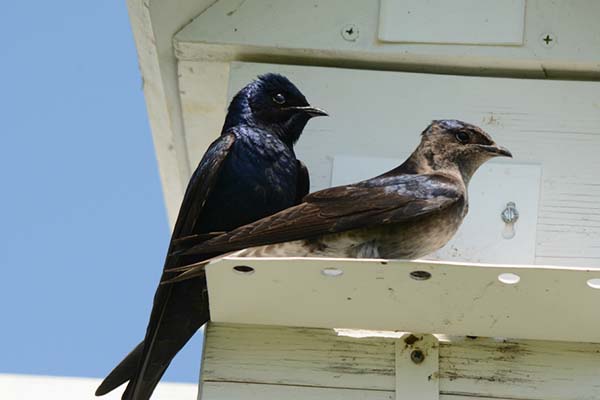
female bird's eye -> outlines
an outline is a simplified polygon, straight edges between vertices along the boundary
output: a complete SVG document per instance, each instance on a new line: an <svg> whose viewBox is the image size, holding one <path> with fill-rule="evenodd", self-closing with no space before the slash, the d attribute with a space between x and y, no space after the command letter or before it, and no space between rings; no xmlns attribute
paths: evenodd
<svg viewBox="0 0 600 400"><path fill-rule="evenodd" d="M282 104L285 103L285 97L280 93L278 93L274 95L272 99L273 99L274 102L278 104Z"/></svg>
<svg viewBox="0 0 600 400"><path fill-rule="evenodd" d="M455 134L456 138L460 143L464 144L468 143L469 139L469 134L463 131L460 131Z"/></svg>

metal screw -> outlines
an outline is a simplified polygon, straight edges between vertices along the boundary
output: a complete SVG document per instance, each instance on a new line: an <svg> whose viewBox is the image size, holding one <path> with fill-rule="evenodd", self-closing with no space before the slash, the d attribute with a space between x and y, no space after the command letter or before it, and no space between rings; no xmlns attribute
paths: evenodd
<svg viewBox="0 0 600 400"><path fill-rule="evenodd" d="M411 360L416 364L419 364L423 362L425 358L425 356L423 352L421 350L417 349L415 350L413 350L410 355Z"/></svg>
<svg viewBox="0 0 600 400"><path fill-rule="evenodd" d="M342 37L347 41L352 41L352 42L357 40L359 36L359 31L357 26L353 24L348 24L342 28L341 33Z"/></svg>
<svg viewBox="0 0 600 400"><path fill-rule="evenodd" d="M556 37L554 34L550 33L543 33L540 37L541 42L544 47L549 48L553 47L555 45L556 41Z"/></svg>

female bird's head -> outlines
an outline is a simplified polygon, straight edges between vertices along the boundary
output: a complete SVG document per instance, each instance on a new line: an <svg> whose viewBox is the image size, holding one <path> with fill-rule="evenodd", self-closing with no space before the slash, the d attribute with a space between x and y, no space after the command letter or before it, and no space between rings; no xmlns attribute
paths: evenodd
<svg viewBox="0 0 600 400"><path fill-rule="evenodd" d="M329 115L324 111L310 105L299 89L284 76L272 73L260 76L238 92L230 104L223 132L237 125L243 124L265 129L279 136L282 141L291 146L298 140L308 120L314 117Z"/></svg>
<svg viewBox="0 0 600 400"><path fill-rule="evenodd" d="M477 169L485 162L491 158L500 156L513 157L509 150L496 144L490 135L477 126L457 120L434 120L422 134L421 143L415 152L419 154L419 158L430 168L434 170L452 169L460 171L464 180L468 182Z"/></svg>

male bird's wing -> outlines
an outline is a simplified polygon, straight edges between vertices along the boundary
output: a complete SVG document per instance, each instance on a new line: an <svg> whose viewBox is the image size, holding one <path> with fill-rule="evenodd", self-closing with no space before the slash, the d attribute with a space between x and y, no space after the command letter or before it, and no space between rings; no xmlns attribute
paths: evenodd
<svg viewBox="0 0 600 400"><path fill-rule="evenodd" d="M226 233L227 232L212 232L204 234L195 234L171 240L170 255L176 255L185 254L192 248L202 243ZM296 160L297 164L296 199L295 197L294 205L301 204L305 196L308 195L310 188L310 179L308 170L305 164L301 160ZM178 267L171 271L177 271Z"/></svg>
<svg viewBox="0 0 600 400"><path fill-rule="evenodd" d="M222 135L216 140L209 147L190 180L187 187L173 232L172 239L177 239L194 233L194 228L199 221L202 209L207 201L211 191L217 183L221 168L231 149L235 142L235 134L231 133L227 133Z"/></svg>
<svg viewBox="0 0 600 400"><path fill-rule="evenodd" d="M104 395L128 380L130 381L123 396L124 399L135 398L149 398L150 394L158 382L172 358L172 349L165 350L164 348L178 346L180 344L170 344L168 327L161 332L157 332L164 318L164 310L171 294L171 285L161 285L157 290L151 315L145 338L107 377L97 389L96 395ZM171 248L179 241L185 242L185 238L192 236L201 214L203 207L218 179L222 165L235 141L235 134L226 132L213 142L203 157L188 184L171 239ZM180 257L174 256L168 256L165 262L165 269L180 265ZM207 234L196 239L195 244L215 235ZM184 328L188 328L190 338L195 331L184 324ZM156 350L157 340L163 348ZM149 362L153 367L148 371ZM170 319L177 318L169 315Z"/></svg>
<svg viewBox="0 0 600 400"><path fill-rule="evenodd" d="M302 204L295 206L202 243L188 250L188 254L211 252L223 253L246 248L315 237L331 233L407 221L446 209L463 198L462 186L451 177L441 174L430 175L403 175L395 177L378 178L353 185L336 187L319 191L307 196ZM203 265L189 267L174 280L181 280L202 274Z"/></svg>
<svg viewBox="0 0 600 400"><path fill-rule="evenodd" d="M297 176L296 193L295 205L302 203L305 196L308 195L310 188L310 179L308 170L305 164L301 160L296 160L298 168Z"/></svg>

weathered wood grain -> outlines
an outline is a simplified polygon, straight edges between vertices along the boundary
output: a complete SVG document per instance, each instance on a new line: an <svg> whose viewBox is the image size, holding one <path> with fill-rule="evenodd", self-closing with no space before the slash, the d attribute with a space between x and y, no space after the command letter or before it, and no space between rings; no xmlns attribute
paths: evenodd
<svg viewBox="0 0 600 400"><path fill-rule="evenodd" d="M349 388L393 391L395 383L395 345L393 341L376 338L359 339L347 337L338 337L333 330L323 329L310 329L283 327L251 327L243 325L211 324L207 327L203 374L204 381L226 381Z"/></svg>
<svg viewBox="0 0 600 400"><path fill-rule="evenodd" d="M351 399L383 399L395 390L394 348L397 338L374 337L358 338L339 336L332 330L221 324L212 324L208 327L203 371L204 393L213 393L203 399L239 398L236 393L250 393L248 400L264 394L266 399L295 397L278 397L273 394L306 393L307 400L318 394L324 399L338 399L344 393ZM600 344L531 341L485 338L440 337L439 358L440 398L445 400L482 399L558 400L588 400L600 398ZM303 389L296 393L296 387L316 387L315 391ZM235 386L244 384L260 386Z"/></svg>
<svg viewBox="0 0 600 400"><path fill-rule="evenodd" d="M285 385L257 384L233 382L208 382L204 384L203 400L307 400L415 400L419 398L400 395L398 398L394 392L385 391L365 390L330 388L309 387ZM440 394L439 400L515 400L506 398L453 395Z"/></svg>
<svg viewBox="0 0 600 400"><path fill-rule="evenodd" d="M391 391L363 390L317 387L270 384L261 384L234 382L206 382L203 386L202 400L221 400L225 399L248 400L273 400L277 399L294 400L395 400L395 393Z"/></svg>
<svg viewBox="0 0 600 400"><path fill-rule="evenodd" d="M384 391L361 390L330 388L306 387L300 386L280 385L255 384L232 382L209 382L204 385L203 400L283 400L281 399L289 400L415 400L415 397L405 396L402 393L398 398L394 392ZM507 398L454 395L450 395L440 394L439 400L516 400Z"/></svg>
<svg viewBox="0 0 600 400"><path fill-rule="evenodd" d="M474 339L458 338L440 344L440 390L445 393L474 394L486 397L502 397L520 399L566 400L570 399L587 400L600 398L600 344L535 341L481 338Z"/></svg>

